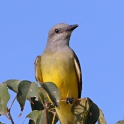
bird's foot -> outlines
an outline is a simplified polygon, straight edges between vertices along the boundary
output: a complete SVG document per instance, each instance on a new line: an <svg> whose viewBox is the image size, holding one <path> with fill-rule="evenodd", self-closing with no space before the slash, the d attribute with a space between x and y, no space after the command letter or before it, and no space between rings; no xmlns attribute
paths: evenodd
<svg viewBox="0 0 124 124"><path fill-rule="evenodd" d="M67 100L65 101L68 105L68 103L72 104L74 100L74 98L73 97L69 97L65 99Z"/></svg>

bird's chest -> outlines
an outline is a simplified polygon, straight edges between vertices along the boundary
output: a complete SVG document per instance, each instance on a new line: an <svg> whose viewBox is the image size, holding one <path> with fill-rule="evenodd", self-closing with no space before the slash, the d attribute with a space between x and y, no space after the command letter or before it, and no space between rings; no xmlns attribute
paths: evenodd
<svg viewBox="0 0 124 124"><path fill-rule="evenodd" d="M57 74L62 73L60 74L65 73L69 73L71 70L73 66L74 62L73 63L73 59L69 54L65 53L58 53L60 52L50 55L45 55L45 58L43 55L42 58L41 67L44 69L41 69L45 72L43 73L47 73L47 76L50 72L50 74L53 73Z"/></svg>
<svg viewBox="0 0 124 124"><path fill-rule="evenodd" d="M41 66L43 82L51 82L55 83L63 94L61 94L61 96L64 100L64 98L72 96L72 97L76 97L78 96L78 92L72 92L76 89L75 88L77 89L77 78L75 70L75 67L73 59L70 55L57 53L56 54L49 56L51 55L47 56L45 54L45 58L43 55L42 57Z"/></svg>

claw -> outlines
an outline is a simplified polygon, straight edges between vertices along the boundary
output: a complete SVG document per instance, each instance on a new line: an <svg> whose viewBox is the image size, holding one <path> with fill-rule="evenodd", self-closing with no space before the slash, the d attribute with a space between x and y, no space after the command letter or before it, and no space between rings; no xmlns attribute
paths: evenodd
<svg viewBox="0 0 124 124"><path fill-rule="evenodd" d="M71 97L67 98L66 97L66 101L67 105L68 103L72 104L74 100L74 98L73 97L69 98Z"/></svg>

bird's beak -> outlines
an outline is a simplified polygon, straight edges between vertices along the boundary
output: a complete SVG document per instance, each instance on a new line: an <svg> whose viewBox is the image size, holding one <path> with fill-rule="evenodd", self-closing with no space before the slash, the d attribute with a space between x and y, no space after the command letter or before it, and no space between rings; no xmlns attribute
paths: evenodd
<svg viewBox="0 0 124 124"><path fill-rule="evenodd" d="M66 29L66 31L72 31L79 26L77 25L79 24L75 24L73 25L69 25Z"/></svg>

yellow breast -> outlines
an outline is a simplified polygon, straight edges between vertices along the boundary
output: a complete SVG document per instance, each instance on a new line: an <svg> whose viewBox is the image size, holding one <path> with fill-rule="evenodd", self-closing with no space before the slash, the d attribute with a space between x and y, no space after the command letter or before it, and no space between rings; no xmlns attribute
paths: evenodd
<svg viewBox="0 0 124 124"><path fill-rule="evenodd" d="M42 76L43 82L51 82L55 83L60 90L61 94L61 99L65 99L64 100L68 97L71 97L78 98L78 82L74 64L73 58L70 57L70 55L64 55L58 52L58 53L53 54L49 55L42 55L41 64Z"/></svg>

